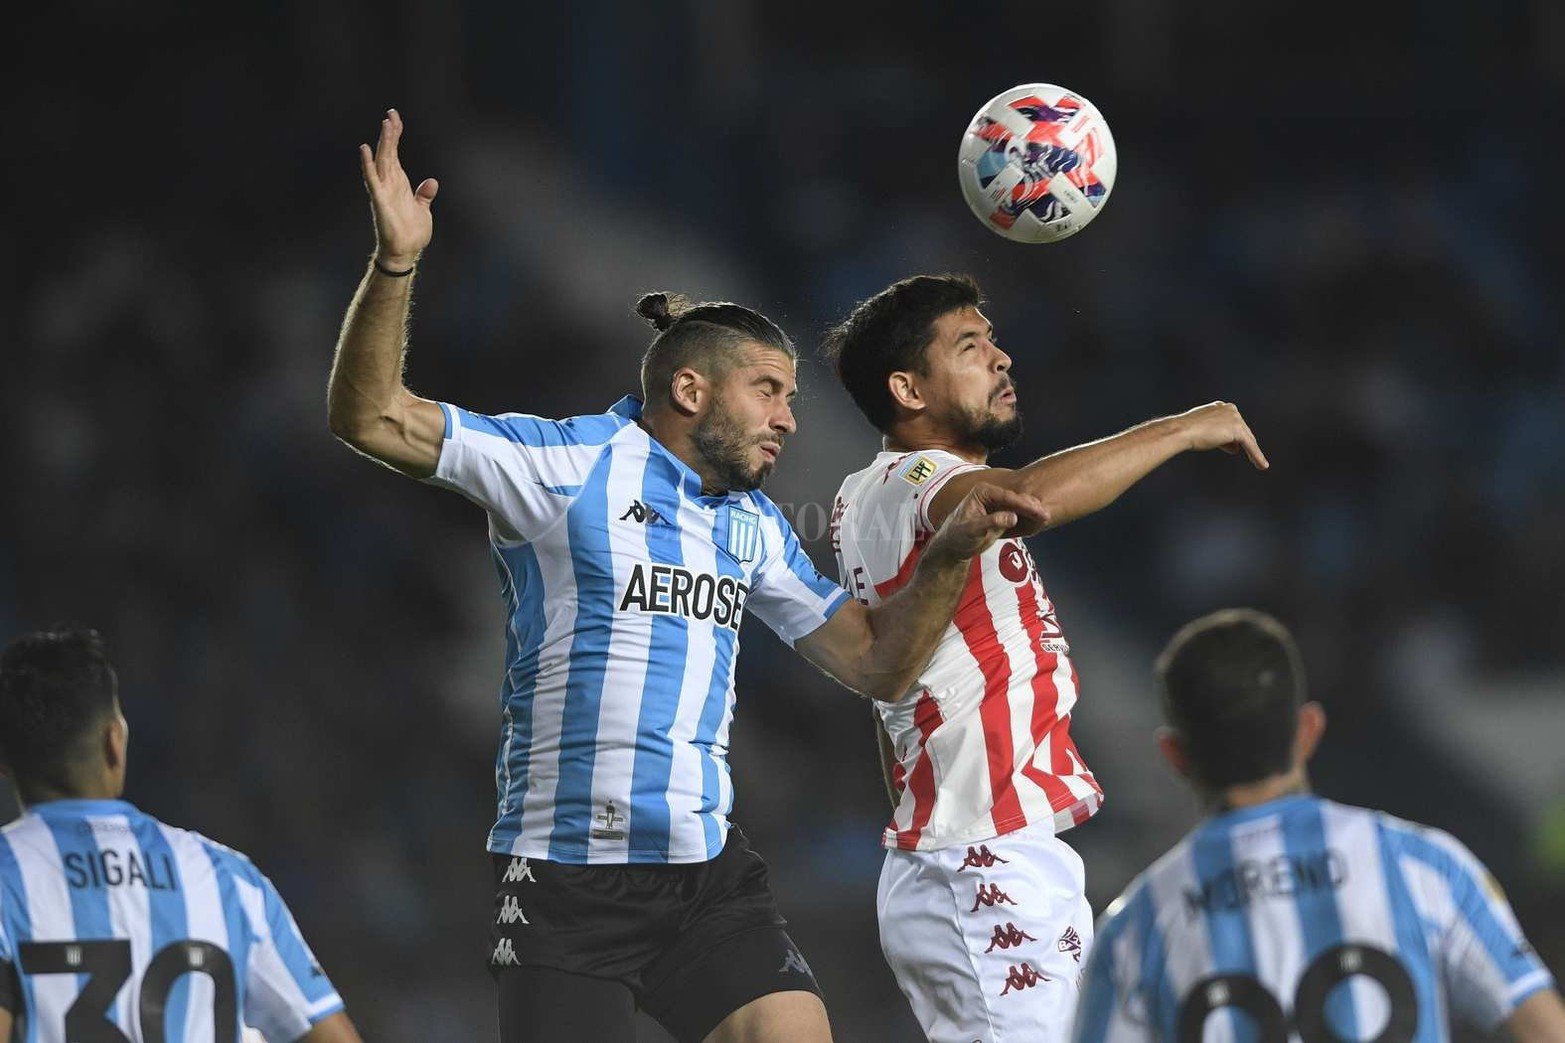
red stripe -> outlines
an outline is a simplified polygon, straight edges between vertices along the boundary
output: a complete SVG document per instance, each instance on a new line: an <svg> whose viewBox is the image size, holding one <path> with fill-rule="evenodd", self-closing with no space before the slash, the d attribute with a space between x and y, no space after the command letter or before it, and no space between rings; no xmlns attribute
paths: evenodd
<svg viewBox="0 0 1565 1043"><path fill-rule="evenodd" d="M1034 701L1030 726L1033 743L1040 746L1050 742L1050 735L1061 723L1058 716L1059 692L1052 675L1058 664L1058 655L1042 648L1043 622L1033 584L1029 582L1017 586L1018 611L1028 636L1029 646L1035 657L1035 673L1032 679ZM1022 769L1024 775L1046 792L1052 810L1057 812L1074 803L1078 799L1060 777L1060 759L1063 755L1060 743L1052 743L1051 774L1038 769L1031 759ZM1067 760L1065 774L1073 773L1074 769ZM1066 743L1070 742L1067 725L1063 737Z"/></svg>
<svg viewBox="0 0 1565 1043"><path fill-rule="evenodd" d="M1009 696L1011 669L1009 655L999 640L984 590L981 557L975 557L971 563L968 582L954 621L984 677L984 691L980 708L990 779L993 822L1026 824L1026 817L1015 791L1012 776L1015 769Z"/></svg>
<svg viewBox="0 0 1565 1043"><path fill-rule="evenodd" d="M915 800L910 828L896 833L896 847L907 850L916 850L922 831L931 817L935 801L935 784L932 760L928 748L930 737L944 721L938 705L926 688L920 695L914 711L914 723L920 734L920 750L912 771L907 776L907 788Z"/></svg>
<svg viewBox="0 0 1565 1043"><path fill-rule="evenodd" d="M913 547L901 564L896 574L889 579L875 585L876 595L883 600L888 598L910 582L931 534L919 533L915 538Z"/></svg>

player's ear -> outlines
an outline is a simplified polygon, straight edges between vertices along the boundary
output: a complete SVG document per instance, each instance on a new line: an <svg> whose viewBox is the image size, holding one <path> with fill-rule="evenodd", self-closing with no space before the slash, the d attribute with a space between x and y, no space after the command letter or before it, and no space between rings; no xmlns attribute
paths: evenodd
<svg viewBox="0 0 1565 1043"><path fill-rule="evenodd" d="M1312 701L1304 703L1299 709L1297 726L1294 744L1294 762L1301 765L1308 762L1313 755L1326 728L1326 714L1321 704Z"/></svg>
<svg viewBox="0 0 1565 1043"><path fill-rule="evenodd" d="M674 373L670 386L670 404L679 412L687 416L696 415L708 401L712 388L707 377L690 367L683 367Z"/></svg>
<svg viewBox="0 0 1565 1043"><path fill-rule="evenodd" d="M888 389L895 403L904 409L914 412L919 412L926 408L927 404L922 397L917 381L916 374L905 371L897 371L890 374L887 379Z"/></svg>
<svg viewBox="0 0 1565 1043"><path fill-rule="evenodd" d="M1185 779L1191 779L1191 773L1187 756L1180 735L1176 730L1166 726L1158 727L1155 734L1160 753L1176 774Z"/></svg>
<svg viewBox="0 0 1565 1043"><path fill-rule="evenodd" d="M122 768L126 761L128 745L128 723L116 704L115 711L105 727L103 735L103 751L105 762L111 769L118 770Z"/></svg>

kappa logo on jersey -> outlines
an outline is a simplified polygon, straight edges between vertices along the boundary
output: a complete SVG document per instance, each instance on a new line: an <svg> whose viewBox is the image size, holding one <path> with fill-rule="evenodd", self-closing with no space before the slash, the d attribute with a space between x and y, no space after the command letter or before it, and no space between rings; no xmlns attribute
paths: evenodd
<svg viewBox="0 0 1565 1043"><path fill-rule="evenodd" d="M987 845L981 845L976 848L972 846L968 846L964 864L956 871L961 872L968 868L991 868L995 863L1009 864L1009 860L994 854L988 849Z"/></svg>
<svg viewBox="0 0 1565 1043"><path fill-rule="evenodd" d="M496 922L500 924L512 924L518 921L524 925L531 925L523 913L517 898L512 895L504 895Z"/></svg>
<svg viewBox="0 0 1565 1043"><path fill-rule="evenodd" d="M1000 995L1004 995L1036 986L1040 983L1051 981L1049 977L1040 973L1029 964L1025 962L1019 966L1014 965L1010 967L1005 986Z"/></svg>
<svg viewBox="0 0 1565 1043"><path fill-rule="evenodd" d="M508 938L501 938L491 956L491 965L496 966L519 966L520 962L515 953L512 941Z"/></svg>
<svg viewBox="0 0 1565 1043"><path fill-rule="evenodd" d="M779 974L786 973L791 971L813 977L813 973L801 953L794 949L790 948L777 972Z"/></svg>
<svg viewBox="0 0 1565 1043"><path fill-rule="evenodd" d="M938 469L936 463L928 457L922 456L916 458L902 471L901 476L906 482L916 487L922 485L934 475Z"/></svg>
<svg viewBox="0 0 1565 1043"><path fill-rule="evenodd" d="M638 523L642 523L650 525L663 523L664 519L659 512L637 500L633 500L626 512L619 517L620 521L633 520Z"/></svg>
<svg viewBox="0 0 1565 1043"><path fill-rule="evenodd" d="M970 912L976 912L980 906L987 907L992 907L999 904L1019 905L996 884L984 885L980 883L977 888L974 905Z"/></svg>
<svg viewBox="0 0 1565 1043"><path fill-rule="evenodd" d="M1076 962L1080 963L1083 949L1082 942L1079 934L1074 927L1068 927L1058 940L1057 947L1060 952L1069 953Z"/></svg>
<svg viewBox="0 0 1565 1043"><path fill-rule="evenodd" d="M502 883L537 882L526 857L513 857L502 879Z"/></svg>
<svg viewBox="0 0 1565 1043"><path fill-rule="evenodd" d="M750 588L735 577L698 573L676 565L637 563L632 570L619 602L619 612L632 610L644 613L678 615L699 620L710 620L716 624L737 631L740 627L745 600Z"/></svg>
<svg viewBox="0 0 1565 1043"><path fill-rule="evenodd" d="M730 554L742 563L754 560L758 555L760 540L760 523L758 515L746 510L730 507L728 514L728 533L727 548Z"/></svg>
<svg viewBox="0 0 1565 1043"><path fill-rule="evenodd" d="M1038 941L1035 937L1020 929L1013 922L1008 922L1002 926L995 925L992 939L984 953L992 952L997 946L1003 950L1012 948L1030 941Z"/></svg>

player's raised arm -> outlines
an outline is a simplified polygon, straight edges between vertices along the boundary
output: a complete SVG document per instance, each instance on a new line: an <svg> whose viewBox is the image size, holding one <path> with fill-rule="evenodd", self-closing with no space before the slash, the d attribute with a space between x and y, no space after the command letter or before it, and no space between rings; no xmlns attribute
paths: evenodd
<svg viewBox="0 0 1565 1043"><path fill-rule="evenodd" d="M1048 527L1057 527L1106 507L1137 482L1181 452L1217 449L1245 457L1260 471L1270 466L1238 408L1228 402L1214 402L1178 415L1152 420L1110 437L1054 453L1016 470L991 468L967 472L950 479L931 500L928 512L932 524L939 524L978 482L993 484L1040 499L1049 515Z"/></svg>
<svg viewBox="0 0 1565 1043"><path fill-rule="evenodd" d="M988 484L975 484L929 540L909 585L871 609L855 601L847 604L824 625L794 645L802 654L849 688L882 701L898 701L908 692L931 658L941 636L951 622L974 560L1003 536L1034 532L1048 523L1046 509L1033 497Z"/></svg>
<svg viewBox="0 0 1565 1043"><path fill-rule="evenodd" d="M370 198L377 240L376 253L348 309L337 345L328 392L329 423L334 435L358 450L413 478L427 478L435 472L441 449L445 418L437 403L414 396L402 382L413 274L420 255L432 238L431 205L439 186L435 179L426 179L414 190L397 154L403 126L399 113L389 109L375 147L359 145L363 179Z"/></svg>

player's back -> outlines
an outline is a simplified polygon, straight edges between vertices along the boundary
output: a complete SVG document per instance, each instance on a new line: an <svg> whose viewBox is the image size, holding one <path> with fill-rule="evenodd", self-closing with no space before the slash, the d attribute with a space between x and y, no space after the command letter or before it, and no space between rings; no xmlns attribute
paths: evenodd
<svg viewBox="0 0 1565 1043"><path fill-rule="evenodd" d="M1447 1040L1453 1010L1486 1029L1506 1017L1525 996L1552 983L1483 865L1449 835L1367 810L1300 795L1212 816L1140 877L1106 915L1089 968L1076 1034L1079 1041L1126 1037L1183 1040L1378 1039L1387 1042Z"/></svg>
<svg viewBox="0 0 1565 1043"><path fill-rule="evenodd" d="M343 1006L269 881L242 855L190 831L169 827L121 800L64 800L39 803L0 833L0 959L16 1023L27 1027L13 1038L34 1043L61 1041L172 1043L238 1040L243 1021L273 1040L295 1040Z"/></svg>

